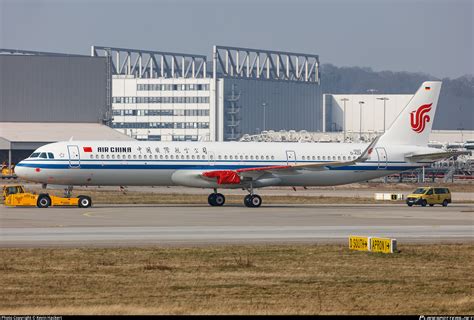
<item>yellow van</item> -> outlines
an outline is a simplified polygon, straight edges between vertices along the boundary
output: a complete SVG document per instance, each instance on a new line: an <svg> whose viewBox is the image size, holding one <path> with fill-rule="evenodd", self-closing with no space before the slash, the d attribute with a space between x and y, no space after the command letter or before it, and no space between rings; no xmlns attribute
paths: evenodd
<svg viewBox="0 0 474 320"><path fill-rule="evenodd" d="M429 206L434 206L435 204L439 204L445 207L451 202L451 194L448 188L423 187L416 189L413 193L408 195L406 201L408 206L418 205L425 206L429 203Z"/></svg>

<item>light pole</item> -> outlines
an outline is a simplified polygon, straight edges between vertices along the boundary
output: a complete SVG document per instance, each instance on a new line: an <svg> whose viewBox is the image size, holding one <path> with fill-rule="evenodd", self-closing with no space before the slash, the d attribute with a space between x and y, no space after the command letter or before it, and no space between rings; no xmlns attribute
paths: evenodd
<svg viewBox="0 0 474 320"><path fill-rule="evenodd" d="M342 98L341 101L343 101L344 105L343 110L343 141L347 140L346 139L346 101L350 101L349 100L348 98Z"/></svg>
<svg viewBox="0 0 474 320"><path fill-rule="evenodd" d="M263 111L263 131L267 130L266 129L266 115L265 111L267 104L268 103L264 102L262 103Z"/></svg>
<svg viewBox="0 0 474 320"><path fill-rule="evenodd" d="M362 140L362 104L366 103L363 101L359 101L360 109L360 117L359 130L360 128L359 136L359 140Z"/></svg>
<svg viewBox="0 0 474 320"><path fill-rule="evenodd" d="M383 100L384 104L383 121L383 131L385 134L386 128L386 101L390 99L386 97L380 97L382 98L377 98L377 100Z"/></svg>

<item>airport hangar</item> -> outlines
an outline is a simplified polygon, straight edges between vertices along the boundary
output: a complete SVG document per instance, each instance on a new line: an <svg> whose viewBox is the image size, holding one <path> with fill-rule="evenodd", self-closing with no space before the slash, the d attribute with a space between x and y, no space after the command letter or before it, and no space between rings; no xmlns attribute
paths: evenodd
<svg viewBox="0 0 474 320"><path fill-rule="evenodd" d="M299 139L305 141L367 141L387 129L412 95L322 95L319 68L320 64L318 55L233 47L213 46L211 62L203 55L96 46L91 46L91 56L5 49L0 49L1 84L0 117L0 160L16 162L40 145L58 140L99 138L114 140L130 139L164 141L249 141L248 136L263 132L268 139L268 132L289 132L311 133L316 139ZM473 131L443 131L433 131L431 140L453 142L472 138ZM36 134L37 130L26 130L35 126L45 134ZM85 124L92 124L86 130Z"/></svg>

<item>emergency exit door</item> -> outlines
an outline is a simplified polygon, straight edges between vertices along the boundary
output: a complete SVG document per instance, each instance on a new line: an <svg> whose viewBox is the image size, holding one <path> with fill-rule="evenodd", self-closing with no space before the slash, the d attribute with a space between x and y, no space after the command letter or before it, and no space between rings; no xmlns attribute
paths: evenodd
<svg viewBox="0 0 474 320"><path fill-rule="evenodd" d="M385 148L381 147L376 147L378 148L375 148L378 158L378 168L381 169L386 169L388 160L387 155Z"/></svg>
<svg viewBox="0 0 474 320"><path fill-rule="evenodd" d="M292 165L296 164L296 155L295 151L286 151L287 159L287 163L288 165Z"/></svg>

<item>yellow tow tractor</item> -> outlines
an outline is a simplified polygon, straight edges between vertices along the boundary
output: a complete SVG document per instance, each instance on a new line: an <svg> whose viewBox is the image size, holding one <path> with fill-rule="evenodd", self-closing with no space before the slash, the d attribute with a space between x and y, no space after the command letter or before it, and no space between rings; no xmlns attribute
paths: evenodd
<svg viewBox="0 0 474 320"><path fill-rule="evenodd" d="M17 179L17 177L14 171L14 165L13 165L10 167L4 163L2 163L1 168L1 175L2 179Z"/></svg>
<svg viewBox="0 0 474 320"><path fill-rule="evenodd" d="M37 194L31 193L27 193L22 185L5 185L3 188L3 194L4 204L7 206L36 206L40 208L46 208L50 206L77 206L81 208L86 208L91 206L92 202L90 197L81 195L77 197L59 197L45 193Z"/></svg>

